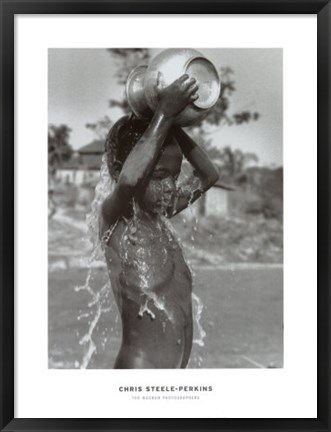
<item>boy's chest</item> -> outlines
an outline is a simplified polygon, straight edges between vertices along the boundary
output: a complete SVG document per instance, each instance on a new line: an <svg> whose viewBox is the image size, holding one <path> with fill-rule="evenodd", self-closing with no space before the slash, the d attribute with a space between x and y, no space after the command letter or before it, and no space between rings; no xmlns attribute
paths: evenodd
<svg viewBox="0 0 331 432"><path fill-rule="evenodd" d="M127 286L135 286L142 290L149 291L153 291L176 279L180 278L179 272L181 271L187 278L189 271L187 267L179 244L167 228L161 225L141 223L129 224L119 231L111 243L116 247L118 255L121 261L122 273L122 278Z"/></svg>

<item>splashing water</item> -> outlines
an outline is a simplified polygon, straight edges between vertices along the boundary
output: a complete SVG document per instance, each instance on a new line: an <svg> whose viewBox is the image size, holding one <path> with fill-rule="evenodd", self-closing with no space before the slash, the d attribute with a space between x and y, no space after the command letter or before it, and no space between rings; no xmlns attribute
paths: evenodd
<svg viewBox="0 0 331 432"><path fill-rule="evenodd" d="M102 159L102 162L100 170L100 179L96 187L95 191L95 195L93 201L91 205L91 211L86 218L90 240L92 244L92 253L90 260L92 262L98 255L101 251L101 242L99 238L99 217L102 204L105 198L112 193L115 187L115 181L109 176L106 158L105 154ZM96 256L92 256L94 254Z"/></svg>
<svg viewBox="0 0 331 432"><path fill-rule="evenodd" d="M201 321L202 314L204 306L201 299L192 291L192 297L193 317L197 334L194 336L193 343L201 347L205 346L204 340L206 336L206 332L202 326ZM203 192L201 188L201 183L199 179L195 183L196 189L191 191L191 194L188 207L190 212L193 223L193 232L190 237L192 244L192 249L195 250L195 237L198 227L198 219L192 207L193 196L195 191L200 189ZM195 355L195 359L199 367L201 367L203 363L203 357L197 352ZM193 278L195 277L195 273L192 268L188 261L186 260L191 272ZM185 258L185 254L183 253L183 254Z"/></svg>
<svg viewBox="0 0 331 432"><path fill-rule="evenodd" d="M200 323L203 309L203 304L200 298L192 291L193 317L197 327L198 333L197 337L192 342L200 346L204 346L204 338L206 337L206 333L202 326L201 321ZM201 181L195 177L195 188L191 190L191 196L190 196L188 208L190 212L193 223L193 234L191 234L190 238L192 242L192 248L195 249L195 245L194 243L195 239L195 235L197 231L198 227L198 219L192 207L193 196L196 191L202 191ZM194 278L195 274L192 267L187 260L186 260L188 266L189 266L192 275ZM203 359L199 356L198 356L199 366ZM183 250L183 254L185 258L185 255Z"/></svg>
<svg viewBox="0 0 331 432"><path fill-rule="evenodd" d="M193 340L193 343L195 343L200 346L204 346L204 338L206 337L206 333L202 326L200 321L203 309L203 304L200 298L194 293L192 293L193 307L193 314L197 327L198 333L197 337Z"/></svg>
<svg viewBox="0 0 331 432"><path fill-rule="evenodd" d="M146 298L146 299L145 303L141 305L138 315L141 317L143 317L144 313L150 315L151 319L155 319L156 317L154 313L149 309L148 304L149 298Z"/></svg>
<svg viewBox="0 0 331 432"><path fill-rule="evenodd" d="M188 208L191 214L191 215L193 222L193 234L191 234L191 237L190 237L193 244L193 248L194 248L195 234L197 230L198 222L198 220L194 211L193 210L192 206L193 196L196 190L197 191L202 190L201 188L201 184L200 179L196 185L196 189L191 191L191 196L190 196Z"/></svg>
<svg viewBox="0 0 331 432"><path fill-rule="evenodd" d="M79 341L80 345L84 345L88 347L78 368L84 369L87 368L93 355L96 351L96 345L93 339L93 333L102 315L111 310L109 295L111 286L109 280L102 285L101 289L92 287L93 273L94 270L93 265L98 259L103 260L102 243L99 238L99 218L102 202L113 191L115 182L111 180L107 170L106 156L103 156L100 172L100 179L95 190L95 195L91 207L91 211L86 217L90 241L92 245L92 249L87 264L88 271L84 286L75 287L75 292L85 291L91 296L91 300L88 304L89 308L95 307L96 309L93 317L89 323L89 327L87 332ZM76 319L81 319L82 317L91 316L93 312L81 315ZM112 231L116 226L111 230L107 230L106 235L110 236Z"/></svg>

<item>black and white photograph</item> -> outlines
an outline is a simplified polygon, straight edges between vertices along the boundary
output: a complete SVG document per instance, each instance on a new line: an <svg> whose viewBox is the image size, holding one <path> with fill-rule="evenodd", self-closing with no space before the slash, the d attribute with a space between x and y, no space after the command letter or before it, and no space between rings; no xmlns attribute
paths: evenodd
<svg viewBox="0 0 331 432"><path fill-rule="evenodd" d="M283 368L283 52L282 48L48 48L48 369L172 369Z"/></svg>

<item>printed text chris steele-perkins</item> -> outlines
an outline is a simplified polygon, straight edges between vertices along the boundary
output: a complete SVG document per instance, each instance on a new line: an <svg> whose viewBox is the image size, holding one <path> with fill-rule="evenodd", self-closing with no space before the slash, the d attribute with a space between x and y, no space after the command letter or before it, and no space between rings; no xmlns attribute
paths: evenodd
<svg viewBox="0 0 331 432"><path fill-rule="evenodd" d="M209 392L213 390L213 386L143 386L120 386L119 389L120 392L144 392L142 391L151 392Z"/></svg>

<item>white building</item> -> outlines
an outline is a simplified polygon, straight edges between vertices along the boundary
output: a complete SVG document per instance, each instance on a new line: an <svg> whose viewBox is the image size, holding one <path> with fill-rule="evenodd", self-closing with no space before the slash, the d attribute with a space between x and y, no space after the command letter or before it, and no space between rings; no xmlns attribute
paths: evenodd
<svg viewBox="0 0 331 432"><path fill-rule="evenodd" d="M79 186L85 184L95 183L99 178L102 155L104 152L104 141L98 140L100 141L94 141L76 151L70 160L63 163L56 173L56 179L66 184L74 184Z"/></svg>

